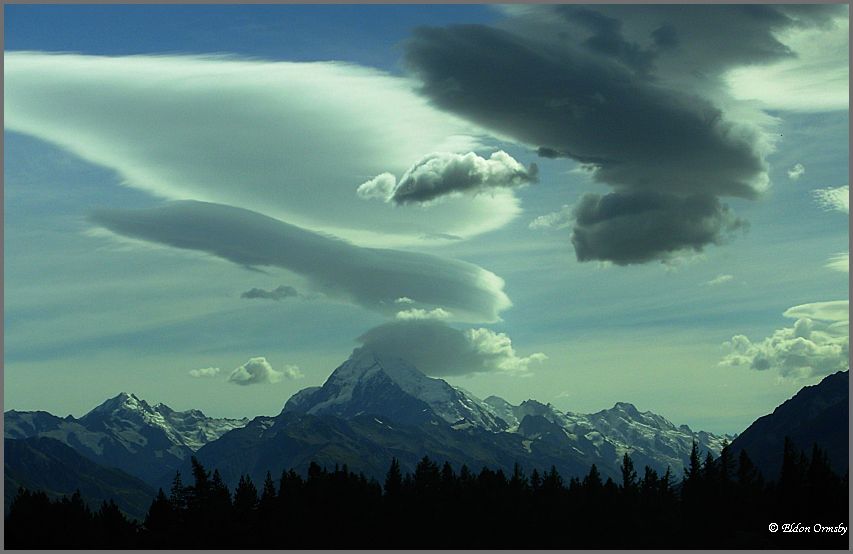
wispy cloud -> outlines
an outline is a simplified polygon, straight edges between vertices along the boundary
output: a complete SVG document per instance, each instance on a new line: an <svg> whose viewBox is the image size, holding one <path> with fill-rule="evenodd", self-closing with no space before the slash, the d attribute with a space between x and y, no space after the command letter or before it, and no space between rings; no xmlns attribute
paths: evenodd
<svg viewBox="0 0 853 554"><path fill-rule="evenodd" d="M814 198L822 208L828 211L839 211L845 213L849 213L849 185L845 185L839 187L831 188L817 189L813 191Z"/></svg>
<svg viewBox="0 0 853 554"><path fill-rule="evenodd" d="M572 207L568 205L564 205L559 211L551 212L537 217L530 222L528 226L532 230L541 229L563 229L571 226L574 220L572 211Z"/></svg>
<svg viewBox="0 0 853 554"><path fill-rule="evenodd" d="M330 298L352 303L393 316L399 311L395 300L405 297L418 300L412 308L429 309L441 308L452 313L455 321L492 322L498 320L500 312L512 305L503 290L504 282L498 276L473 264L414 252L359 247L338 239L304 230L296 226L243 209L208 203L185 201L143 210L97 210L89 216L93 223L120 235L180 248L203 252L220 257L245 267L268 266L284 268L307 278L313 286Z"/></svg>
<svg viewBox="0 0 853 554"><path fill-rule="evenodd" d="M220 368L216 367L206 367L208 368L192 369L187 372L191 377L200 378L209 378L216 377L220 372Z"/></svg>
<svg viewBox="0 0 853 554"><path fill-rule="evenodd" d="M704 282L703 285L708 286L715 286L723 284L732 281L734 278L734 276L729 274L721 274L710 280Z"/></svg>
<svg viewBox="0 0 853 554"><path fill-rule="evenodd" d="M451 319L452 315L451 313L441 308L437 308L430 310L414 308L397 312L395 318L399 320L444 320Z"/></svg>
<svg viewBox="0 0 853 554"><path fill-rule="evenodd" d="M293 287L288 285L283 285L271 290L266 290L258 288L253 288L241 294L241 298L252 299L268 299L278 301L285 298L294 297L298 297L299 295L298 291Z"/></svg>
<svg viewBox="0 0 853 554"><path fill-rule="evenodd" d="M832 256L827 262L826 267L833 270L842 272L849 273L849 253L839 253Z"/></svg>
<svg viewBox="0 0 853 554"><path fill-rule="evenodd" d="M796 163L792 168L788 170L787 174L790 180L798 180L805 172L805 166L800 163Z"/></svg>
<svg viewBox="0 0 853 554"><path fill-rule="evenodd" d="M401 176L412 162L430 151L462 154L483 148L484 133L474 125L431 106L428 101L414 93L411 80L352 64L331 62L305 63L246 60L231 56L93 56L7 51L4 56L4 97L7 129L26 133L59 146L92 163L116 170L124 184L173 200L192 199L232 205L258 211L315 231L327 232L363 245L387 247L424 243L441 234L468 237L504 226L521 211L513 193L450 196L439 208L404 209L380 202L352 202L354 188L367 177L386 171ZM156 94L151 94L151 82L157 82Z"/></svg>

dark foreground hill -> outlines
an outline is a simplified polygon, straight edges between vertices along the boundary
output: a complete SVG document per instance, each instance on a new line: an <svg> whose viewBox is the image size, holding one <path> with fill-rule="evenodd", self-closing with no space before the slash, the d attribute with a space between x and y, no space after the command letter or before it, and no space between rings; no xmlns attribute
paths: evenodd
<svg viewBox="0 0 853 554"><path fill-rule="evenodd" d="M808 450L816 443L826 452L831 466L836 473L845 474L849 465L849 370L827 376L817 385L804 387L793 397L776 408L773 413L759 418L732 442L732 450L735 455L745 449L766 478L775 480L780 476L785 438L789 437L797 449Z"/></svg>
<svg viewBox="0 0 853 554"><path fill-rule="evenodd" d="M143 482L117 469L102 466L80 455L73 449L57 440L48 438L4 439L4 512L8 512L11 501L20 487L46 492L50 498L70 496L77 490L90 505L97 507L104 501L114 500L120 509L133 518L141 519L146 512L156 491Z"/></svg>

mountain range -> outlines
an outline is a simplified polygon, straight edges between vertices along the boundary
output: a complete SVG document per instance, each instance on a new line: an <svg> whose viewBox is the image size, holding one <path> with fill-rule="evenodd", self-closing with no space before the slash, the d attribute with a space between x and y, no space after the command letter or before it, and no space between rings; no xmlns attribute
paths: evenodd
<svg viewBox="0 0 853 554"><path fill-rule="evenodd" d="M325 465L346 464L349 469L382 480L392 457L399 459L403 471L411 471L423 456L476 470L484 466L511 472L516 462L526 470L556 468L565 477L585 475L595 463L604 477L618 478L622 455L629 453L638 469L648 465L661 473L668 469L679 479L695 440L701 451L717 456L725 441L744 446L749 451L776 447L747 438L762 435L747 429L742 437L724 436L675 425L664 417L623 402L592 414L566 412L530 399L516 406L496 396L481 399L440 379L428 377L406 361L359 347L320 387L310 387L292 395L278 415L239 419L213 419L194 409L179 413L162 404L152 406L132 394L121 393L80 418L60 418L45 412L5 412L5 438L12 439L47 437L65 444L90 461L125 472L153 487L168 487L177 470L189 476L189 456L194 455L208 468L217 468L232 488L244 472L260 483L269 470L275 477L291 467L303 473L312 461ZM811 396L823 396L823 390L843 378L835 377L817 386ZM798 409L777 410L795 419ZM813 400L814 411L820 412L823 405ZM831 394L843 394L837 384ZM755 453L760 468L764 456ZM814 417L835 418L837 413ZM793 423L780 424L780 432ZM826 404L836 407L837 399Z"/></svg>
<svg viewBox="0 0 853 554"><path fill-rule="evenodd" d="M43 411L21 412L12 410L4 413L4 438L9 439L43 437L55 439L71 447L83 456L104 466L118 468L148 483L158 482L165 475L170 475L201 446L217 439L230 430L246 425L249 419L225 419L209 418L196 409L178 413L162 403L152 406L132 394L122 393L98 406L79 419L69 416L62 418Z"/></svg>

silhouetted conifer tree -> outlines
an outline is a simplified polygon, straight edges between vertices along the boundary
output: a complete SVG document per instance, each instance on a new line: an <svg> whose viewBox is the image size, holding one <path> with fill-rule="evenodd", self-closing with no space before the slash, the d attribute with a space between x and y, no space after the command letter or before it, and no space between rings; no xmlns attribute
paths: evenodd
<svg viewBox="0 0 853 554"><path fill-rule="evenodd" d="M391 464L385 478L384 489L387 496L392 497L399 495L401 491L403 478L399 462L396 457L392 459Z"/></svg>

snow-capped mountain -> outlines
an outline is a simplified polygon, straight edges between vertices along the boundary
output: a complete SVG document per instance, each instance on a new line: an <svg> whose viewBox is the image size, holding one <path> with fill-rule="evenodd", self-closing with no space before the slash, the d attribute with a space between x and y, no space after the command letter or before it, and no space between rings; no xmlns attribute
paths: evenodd
<svg viewBox="0 0 853 554"><path fill-rule="evenodd" d="M217 439L230 430L246 425L248 419L223 419L209 418L196 409L178 413L162 403L152 406L134 395L123 392L98 406L79 419L71 417L60 418L45 412L25 412L9 411L4 414L4 437L12 439L39 437L53 438L70 446L86 457L106 466L119 468L148 482L155 482L165 472L172 471L204 444Z"/></svg>
<svg viewBox="0 0 853 554"><path fill-rule="evenodd" d="M516 406L497 396L491 396L482 400L439 379L428 377L400 358L390 359L361 347L330 376L323 386L306 389L294 395L285 405L284 412L289 412L350 418L363 414L372 414L396 423L417 424L439 420L457 430L474 429L495 433L521 434L523 447L529 452L544 446L613 468L618 467L624 454L629 452L638 468L648 464L660 472L669 467L678 476L688 459L694 440L702 451L718 456L724 440L731 441L734 437L716 435L702 431L695 432L685 425L677 426L665 418L651 412L641 412L632 404L620 402L612 408L589 414L562 412L551 405L529 399Z"/></svg>
<svg viewBox="0 0 853 554"><path fill-rule="evenodd" d="M668 466L677 477L686 463L694 440L703 452L717 454L726 438L676 425L651 412L641 412L626 402L593 414L563 412L550 405L531 400L514 405L494 395L483 400L440 379L428 377L404 360L385 356L360 347L319 387L310 387L291 396L278 416L236 420L208 418L198 410L177 412L162 404L152 405L126 392L110 399L80 418L59 418L45 412L6 412L6 438L47 437L59 440L101 465L117 467L156 486L167 486L176 469L188 469L190 455L195 453L207 464L234 478L245 472L264 478L266 471L305 467L312 460L330 464L343 463L380 479L392 456L411 469L423 455L475 468L485 465L510 471L516 462L527 468L549 469L554 464L566 477L585 473L594 462L605 476L617 477L622 456L628 451L638 468L648 465L663 473Z"/></svg>
<svg viewBox="0 0 853 554"><path fill-rule="evenodd" d="M88 428L108 431L121 438L129 446L136 444L145 445L146 438L143 429L150 427L161 430L173 445L186 447L193 451L233 429L241 427L248 423L249 419L208 418L202 411L193 409L182 412L177 412L161 402L153 406L133 395L124 392L108 400L80 418L79 422Z"/></svg>
<svg viewBox="0 0 853 554"><path fill-rule="evenodd" d="M331 415L346 418L362 414L379 414L399 423L425 423L437 418L457 429L474 427L494 432L504 431L508 426L505 421L497 416L492 408L469 393L451 386L443 380L428 377L410 364L399 358L386 358L366 348L359 348L354 351L352 356L332 373L323 386L306 389L294 395L284 406L284 412L295 412L316 415Z"/></svg>
<svg viewBox="0 0 853 554"><path fill-rule="evenodd" d="M528 399L516 407L500 397L492 396L484 400L509 424L509 430L520 433L532 442L544 438L551 441L561 441L590 455L601 458L617 466L626 452L632 456L636 465L649 465L662 471L668 466L679 476L695 440L702 452L710 452L717 457L725 441L732 441L734 436L721 436L701 431L695 432L685 425L677 426L665 418L649 411L641 412L631 403L617 402L612 408L589 414L562 412L551 405ZM543 419L551 424L545 425Z"/></svg>

